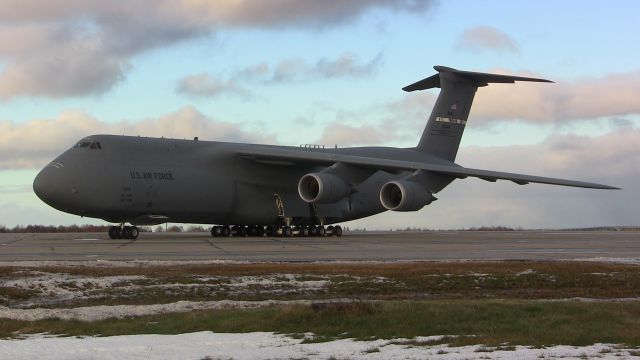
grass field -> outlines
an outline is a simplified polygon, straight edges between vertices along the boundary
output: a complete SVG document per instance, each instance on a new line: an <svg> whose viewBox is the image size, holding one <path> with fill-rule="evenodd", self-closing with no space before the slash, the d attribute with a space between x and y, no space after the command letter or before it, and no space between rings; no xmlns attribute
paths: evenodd
<svg viewBox="0 0 640 360"><path fill-rule="evenodd" d="M606 302L490 300L457 300L453 301L395 301L371 303L358 302L333 304L319 307L311 306L278 306L247 310L204 311L176 314L167 314L90 322L56 320L52 319L31 322L4 320L0 323L0 337L11 337L17 334L48 332L52 334L105 336L129 334L174 334L207 330L218 332L237 332L270 331L298 336L308 332L316 334L312 341L325 341L337 338L353 338L364 340L375 338L387 339L446 334L459 336L441 340L452 345L483 344L490 346L522 345L545 346L561 344L578 346L599 343L610 343L640 346L640 302Z"/></svg>
<svg viewBox="0 0 640 360"><path fill-rule="evenodd" d="M491 346L527 345L548 346L556 344L585 345L600 342L640 346L640 300L640 267L635 265L585 262L547 262L514 261L508 262L331 263L319 264L295 264L285 263L186 265L134 267L51 266L41 267L0 267L0 305L10 309L31 308L66 308L79 306L170 303L181 300L312 300L312 305L281 305L254 309L208 310L109 319L90 322L53 319L30 321L0 319L0 337L14 337L22 334L43 332L71 335L170 334L207 330L222 332L270 331L298 336L311 332L315 336L312 341L322 341L346 337L367 340L374 338L409 338L433 335L457 335L442 341L455 345L484 344ZM327 299L349 299L336 303L321 302Z"/></svg>

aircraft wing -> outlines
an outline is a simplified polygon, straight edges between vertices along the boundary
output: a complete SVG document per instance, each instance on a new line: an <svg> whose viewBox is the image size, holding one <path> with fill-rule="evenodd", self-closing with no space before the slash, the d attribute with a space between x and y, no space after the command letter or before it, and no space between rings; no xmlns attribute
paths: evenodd
<svg viewBox="0 0 640 360"><path fill-rule="evenodd" d="M606 189L619 189L619 188L601 184L529 175L479 169L467 168L455 164L445 165L408 161L368 157L345 154L339 154L321 151L295 149L271 148L261 148L240 150L237 156L269 164L288 165L298 164L319 165L331 165L339 162L363 168L388 171L409 170L422 170L434 173L452 176L458 178L474 177L493 182L497 180L508 180L520 185L531 183L537 183L585 188Z"/></svg>

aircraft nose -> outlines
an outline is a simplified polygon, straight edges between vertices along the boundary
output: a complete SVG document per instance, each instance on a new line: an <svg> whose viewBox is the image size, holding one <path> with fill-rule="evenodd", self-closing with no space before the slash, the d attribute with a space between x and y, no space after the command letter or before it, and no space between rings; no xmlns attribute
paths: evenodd
<svg viewBox="0 0 640 360"><path fill-rule="evenodd" d="M76 195L78 191L77 187L70 180L70 173L59 163L54 162L43 169L38 173L33 182L33 189L36 195L45 203L55 208L63 211L71 209L72 206L77 203Z"/></svg>
<svg viewBox="0 0 640 360"><path fill-rule="evenodd" d="M34 180L33 185L33 189L36 195L44 202L50 205L54 196L55 196L53 186L53 176L52 172L56 169L53 169L49 166L47 166L38 173Z"/></svg>

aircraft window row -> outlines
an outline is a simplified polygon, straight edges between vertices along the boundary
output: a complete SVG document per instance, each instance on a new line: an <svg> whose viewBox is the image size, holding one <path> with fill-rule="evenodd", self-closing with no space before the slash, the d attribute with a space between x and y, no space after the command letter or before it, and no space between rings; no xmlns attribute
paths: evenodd
<svg viewBox="0 0 640 360"><path fill-rule="evenodd" d="M91 149L102 149L100 142L96 142L80 141L82 142L78 142L73 148L87 148L87 147Z"/></svg>

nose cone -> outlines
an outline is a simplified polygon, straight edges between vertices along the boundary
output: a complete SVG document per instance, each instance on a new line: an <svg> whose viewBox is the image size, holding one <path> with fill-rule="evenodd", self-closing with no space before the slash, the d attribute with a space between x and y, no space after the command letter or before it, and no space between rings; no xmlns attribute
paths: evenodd
<svg viewBox="0 0 640 360"><path fill-rule="evenodd" d="M75 208L79 201L77 198L78 190L74 183L68 170L60 165L49 165L39 172L34 180L33 185L33 189L36 195L45 203L59 210L69 212Z"/></svg>
<svg viewBox="0 0 640 360"><path fill-rule="evenodd" d="M52 202L54 195L54 181L52 172L53 172L50 166L48 166L41 170L35 178L33 184L33 189L36 195L44 202L52 206Z"/></svg>

